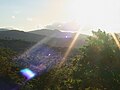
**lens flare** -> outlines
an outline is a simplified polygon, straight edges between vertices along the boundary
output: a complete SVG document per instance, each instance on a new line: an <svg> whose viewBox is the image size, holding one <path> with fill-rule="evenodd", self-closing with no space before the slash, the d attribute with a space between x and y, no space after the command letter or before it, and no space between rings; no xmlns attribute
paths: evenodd
<svg viewBox="0 0 120 90"><path fill-rule="evenodd" d="M36 77L37 76L43 75L42 74L47 72L51 69L57 66L61 60L63 56L62 54L61 56L61 53L57 51L53 48L43 44L44 45L39 45L34 49L30 51L30 52L25 55L14 58L14 60L16 63L17 65L18 63L18 67L29 68L29 71L28 69L24 69L20 71L21 74L29 80L29 79L34 78L30 75L32 74L33 76L35 75L29 72L30 70L35 73Z"/></svg>
<svg viewBox="0 0 120 90"><path fill-rule="evenodd" d="M60 65L58 66L61 67L62 65L66 60L66 59L71 51L76 42L77 39L80 33L80 31L79 29L72 41L65 54L61 61Z"/></svg>
<svg viewBox="0 0 120 90"><path fill-rule="evenodd" d="M36 74L29 69L28 68L24 68L26 69L23 69L19 72L23 73L21 74L27 78L27 80L32 79Z"/></svg>
<svg viewBox="0 0 120 90"><path fill-rule="evenodd" d="M68 38L68 36L65 37Z"/></svg>
<svg viewBox="0 0 120 90"><path fill-rule="evenodd" d="M116 35L114 34L116 33L111 33L112 36L116 43L116 44L120 50L120 43Z"/></svg>
<svg viewBox="0 0 120 90"><path fill-rule="evenodd" d="M28 54L38 49L40 45L41 45L47 42L52 39L55 35L55 34L50 35L52 36L46 37L45 37L36 44L29 49L20 56L21 57L23 57Z"/></svg>

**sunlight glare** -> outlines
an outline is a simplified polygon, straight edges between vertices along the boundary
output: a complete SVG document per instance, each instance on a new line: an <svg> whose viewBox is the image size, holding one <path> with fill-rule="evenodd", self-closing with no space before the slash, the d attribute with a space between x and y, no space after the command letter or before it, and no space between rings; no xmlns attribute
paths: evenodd
<svg viewBox="0 0 120 90"><path fill-rule="evenodd" d="M80 30L78 30L76 34L68 48L65 54L60 63L59 68L63 65L64 62L65 64L65 60L66 61L68 56L76 42L77 39L80 33Z"/></svg>
<svg viewBox="0 0 120 90"><path fill-rule="evenodd" d="M116 33L111 33L112 36L116 43L116 44L120 50L120 43L116 35L114 34Z"/></svg>

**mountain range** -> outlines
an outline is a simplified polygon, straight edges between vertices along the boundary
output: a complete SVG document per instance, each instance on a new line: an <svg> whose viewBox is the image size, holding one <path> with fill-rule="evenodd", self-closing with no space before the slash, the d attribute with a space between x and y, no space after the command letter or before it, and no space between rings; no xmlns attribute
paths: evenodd
<svg viewBox="0 0 120 90"><path fill-rule="evenodd" d="M61 38L65 38L67 36L69 38L73 37L75 34L76 33L64 32L59 31L61 30L54 29L56 30L44 29L40 29L42 30L38 30L30 31L30 33L41 35L46 35L44 36L50 37Z"/></svg>
<svg viewBox="0 0 120 90"><path fill-rule="evenodd" d="M5 29L1 30L0 28L0 39L15 40L22 40L32 42L39 42L39 43L41 42L47 44L51 46L58 47L68 47L74 38L76 33L64 32L59 31L61 30L54 30L46 29L36 30L28 32L21 31L17 30L11 30ZM88 36L83 34L81 34L77 37L79 38L76 40L75 48L79 48L80 46L85 44L85 40L86 40Z"/></svg>

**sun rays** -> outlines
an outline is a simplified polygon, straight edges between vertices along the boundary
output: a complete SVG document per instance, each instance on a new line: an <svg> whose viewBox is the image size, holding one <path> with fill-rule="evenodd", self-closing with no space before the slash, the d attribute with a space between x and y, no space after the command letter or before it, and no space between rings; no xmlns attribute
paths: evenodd
<svg viewBox="0 0 120 90"><path fill-rule="evenodd" d="M77 39L80 33L80 29L76 34L72 41L71 41L70 45L67 50L65 54L64 55L64 56L61 61L59 65L59 67L61 67L63 63L64 64L66 62L67 58L71 51L76 42ZM112 36L116 43L116 44L120 50L120 43L116 35L114 34L116 33L111 33Z"/></svg>
<svg viewBox="0 0 120 90"><path fill-rule="evenodd" d="M80 30L78 30L78 31L73 39L70 44L65 54L64 55L64 56L61 61L59 65L59 67L61 67L63 63L67 60L67 58L71 51L76 42L77 39L80 33Z"/></svg>
<svg viewBox="0 0 120 90"><path fill-rule="evenodd" d="M116 43L116 44L120 50L120 43L116 35L114 34L116 33L111 33L112 36Z"/></svg>

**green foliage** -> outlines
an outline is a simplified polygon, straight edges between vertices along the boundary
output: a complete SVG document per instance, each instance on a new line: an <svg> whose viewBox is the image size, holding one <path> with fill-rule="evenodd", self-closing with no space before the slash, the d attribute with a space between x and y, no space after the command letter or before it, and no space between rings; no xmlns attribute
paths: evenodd
<svg viewBox="0 0 120 90"><path fill-rule="evenodd" d="M0 77L9 78L8 81L8 82L12 80L13 82L14 80L14 83L20 84L23 80L23 78L18 75L18 74L20 70L21 69L17 67L17 66L13 61L13 57L17 56L15 55L17 54L13 51L9 49L4 48L0 48L0 69L1 67L0 72Z"/></svg>
<svg viewBox="0 0 120 90"><path fill-rule="evenodd" d="M87 41L87 45L81 48L80 47L79 54L68 60L69 61L60 68L56 68L41 76L36 78L33 80L27 83L23 90L27 90L28 86L29 88L31 90L40 90L38 89L47 90L119 90L120 88L120 52L116 44L111 35L101 31L102 30L98 30L98 32L93 32L94 37L89 37ZM29 86L32 86L31 89Z"/></svg>
<svg viewBox="0 0 120 90"><path fill-rule="evenodd" d="M11 72L11 68L13 64L12 62L12 58L15 54L16 53L10 50L11 49L0 48L0 69L1 67L0 71L0 75L5 75L10 73Z"/></svg>
<svg viewBox="0 0 120 90"><path fill-rule="evenodd" d="M98 32L93 32L94 37L89 37L88 42L88 44L82 48L81 47L82 58L80 58L78 66L79 67L76 73L73 74L75 75L74 77L78 76L78 78L81 78L82 82L82 87L85 88L97 88L102 90L104 89L111 90L119 90L120 88L120 56L120 51L117 46L111 35L101 31L102 30L98 30Z"/></svg>
<svg viewBox="0 0 120 90"><path fill-rule="evenodd" d="M120 90L120 51L111 35L104 32L100 30L99 30L96 32L93 31L93 36L90 36L87 41L87 44L83 47L79 49L79 52L75 53L78 55L71 57L73 58L69 57L67 62L60 68L57 67L45 73L40 76L38 76L31 80L25 83L27 84L23 85L22 84L21 90ZM14 56L10 51L2 50L0 52L1 57L0 55L1 60L0 67L4 68L3 72L4 71L11 70L4 67L14 67L7 61L11 60L11 56ZM8 74L9 76L19 84L20 84L21 81L25 81L23 80L25 79L17 75L17 74L19 70L20 69L16 70L10 74ZM2 65L3 63L4 65L4 66ZM4 73L2 72L0 72L0 73Z"/></svg>
<svg viewBox="0 0 120 90"><path fill-rule="evenodd" d="M0 39L0 48L8 48L18 53L22 53L29 48L35 44L35 42L31 42L20 40L8 40Z"/></svg>

